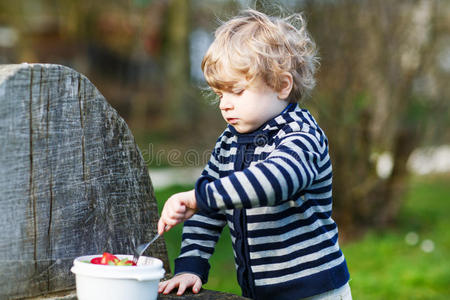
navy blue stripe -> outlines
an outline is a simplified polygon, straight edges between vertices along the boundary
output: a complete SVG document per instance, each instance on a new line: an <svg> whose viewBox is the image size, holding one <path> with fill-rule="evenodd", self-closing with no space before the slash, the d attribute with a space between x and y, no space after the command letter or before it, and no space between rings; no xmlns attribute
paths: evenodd
<svg viewBox="0 0 450 300"><path fill-rule="evenodd" d="M219 238L219 236L209 235L211 234L189 233L183 233L182 235L182 239L185 240L185 239L200 240L211 241L215 241L217 242Z"/></svg>
<svg viewBox="0 0 450 300"><path fill-rule="evenodd" d="M250 183L253 187L258 197L260 205L263 206L267 205L268 201L267 195L265 194L264 190L259 181L254 174L246 169L244 171L244 175L246 176Z"/></svg>
<svg viewBox="0 0 450 300"><path fill-rule="evenodd" d="M328 149L327 149L321 153L319 153L320 162L321 161L323 161L329 154ZM328 159L329 161L329 158Z"/></svg>
<svg viewBox="0 0 450 300"><path fill-rule="evenodd" d="M225 130L222 135L227 138L230 138L234 136L234 132L233 134L230 130ZM220 138L219 140L221 140Z"/></svg>
<svg viewBox="0 0 450 300"><path fill-rule="evenodd" d="M328 185L323 187L312 189L308 189L308 192L311 193L320 194L330 192L332 190L332 186L330 185Z"/></svg>
<svg viewBox="0 0 450 300"><path fill-rule="evenodd" d="M315 184L323 182L327 180L332 179L332 173L331 171L326 175L324 176L319 179L318 179L313 183Z"/></svg>
<svg viewBox="0 0 450 300"><path fill-rule="evenodd" d="M286 163L293 169L295 174L299 177L301 176L301 173L299 168L297 164L295 163L299 160L295 157L290 156L290 158L283 156L277 155L275 155L270 158L272 159L276 159L274 158L281 160Z"/></svg>
<svg viewBox="0 0 450 300"><path fill-rule="evenodd" d="M302 177L304 176L299 176L300 182L299 187L300 185L300 190L301 188L306 189L310 185L311 181L310 169L309 167L307 168L302 160L297 162L301 165L301 167L304 171L306 178ZM301 174L302 173L298 174L301 175Z"/></svg>
<svg viewBox="0 0 450 300"><path fill-rule="evenodd" d="M273 174L264 164L257 164L256 167L257 167L261 170L268 180L274 190L275 194L275 199L279 201L282 197L282 192L280 184L276 177Z"/></svg>
<svg viewBox="0 0 450 300"><path fill-rule="evenodd" d="M284 119L285 119L287 123L293 123L298 122L292 118L289 114L285 114L287 115L284 115ZM289 127L288 127L289 129L291 128ZM301 126L301 123L300 124Z"/></svg>
<svg viewBox="0 0 450 300"><path fill-rule="evenodd" d="M318 167L318 173L322 173L323 172L328 168L330 167L331 163L331 162L329 159L322 167ZM331 173L331 168L330 171Z"/></svg>
<svg viewBox="0 0 450 300"><path fill-rule="evenodd" d="M215 249L211 247L207 247L197 244L189 244L191 245L184 246L180 251L180 255L184 253L188 252L192 250L199 250L206 253L213 254L214 250Z"/></svg>
<svg viewBox="0 0 450 300"><path fill-rule="evenodd" d="M207 191L209 203L208 202L210 208L216 209L218 208L217 205L214 194L213 190L211 186L207 186Z"/></svg>
<svg viewBox="0 0 450 300"><path fill-rule="evenodd" d="M266 163L274 165L282 174L283 178L286 180L287 188L287 194L288 198L294 193L293 188L293 183L292 179L290 175L283 166L276 162L271 160L270 160ZM286 199L281 199L284 200L288 200Z"/></svg>
<svg viewBox="0 0 450 300"><path fill-rule="evenodd" d="M316 144L316 143L309 135L303 134L298 136L302 138L302 139L307 140L309 144L313 149L314 152L316 153L320 153L321 151L320 152ZM304 144L305 146L307 145L303 142L305 141L298 140L299 142ZM314 136L314 133L311 134ZM296 139L295 141L297 141ZM308 151L310 151L309 149Z"/></svg>
<svg viewBox="0 0 450 300"><path fill-rule="evenodd" d="M289 143L285 143L287 144L292 143L304 151L309 152L311 152L310 148L309 150L307 143L306 145L304 140L296 139L289 139ZM298 136L304 138L305 140L307 136L304 134L298 134ZM315 148L315 145L311 144L309 145L314 148ZM289 137L296 136L294 135L290 135ZM317 154L320 151L316 151ZM309 140L310 142L310 139Z"/></svg>
<svg viewBox="0 0 450 300"><path fill-rule="evenodd" d="M209 162L208 165L209 168L213 171L217 173L219 173L219 169L216 165L211 162Z"/></svg>
<svg viewBox="0 0 450 300"><path fill-rule="evenodd" d="M219 233L222 229L222 227L208 223L198 221L191 219L188 220L184 222L184 224L185 227L190 227L188 226L195 227L199 227L204 228L208 230L212 230L219 231Z"/></svg>
<svg viewBox="0 0 450 300"><path fill-rule="evenodd" d="M227 209L228 208L233 208L233 203L232 203L229 195L224 188L221 182L221 181L217 180L219 181L214 182L216 188L219 194L221 195Z"/></svg>
<svg viewBox="0 0 450 300"><path fill-rule="evenodd" d="M226 141L222 141L220 144L220 151L219 153L224 151L228 151L230 150L232 145L230 144L232 143L227 143Z"/></svg>
<svg viewBox="0 0 450 300"><path fill-rule="evenodd" d="M231 183L236 190L240 198L240 200L242 203L243 207L248 208L252 207L251 206L250 200L246 192L237 178L235 174L232 174L229 178Z"/></svg>
<svg viewBox="0 0 450 300"><path fill-rule="evenodd" d="M325 198L311 199L307 201L312 201L316 203L316 205L321 205L325 206L326 205L330 205L332 202L332 197L327 197Z"/></svg>
<svg viewBox="0 0 450 300"><path fill-rule="evenodd" d="M281 242L268 243L255 245L250 245L249 248L251 252L263 251L270 250L276 250L286 248L292 245L309 240L318 236L326 232L334 230L337 227L335 223L330 224L319 227L314 230L301 234L285 240Z"/></svg>

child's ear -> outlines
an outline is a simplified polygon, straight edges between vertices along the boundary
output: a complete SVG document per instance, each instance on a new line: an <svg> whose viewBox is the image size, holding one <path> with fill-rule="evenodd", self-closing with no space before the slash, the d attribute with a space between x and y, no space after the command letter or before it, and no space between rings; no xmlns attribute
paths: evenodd
<svg viewBox="0 0 450 300"><path fill-rule="evenodd" d="M293 85L293 79L292 75L288 72L285 72L281 74L281 83L282 83L280 91L278 91L278 98L282 100L286 99L289 95L292 89Z"/></svg>

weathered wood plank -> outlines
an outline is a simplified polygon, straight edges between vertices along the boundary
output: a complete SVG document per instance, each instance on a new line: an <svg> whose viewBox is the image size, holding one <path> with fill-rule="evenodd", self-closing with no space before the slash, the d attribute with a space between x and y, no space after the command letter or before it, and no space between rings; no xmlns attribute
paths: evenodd
<svg viewBox="0 0 450 300"><path fill-rule="evenodd" d="M224 300L241 300L250 299L244 297L232 294L209 290L202 289L200 293L194 295L191 291L187 291L181 296L177 296L175 292L167 295L159 294L158 297L159 300L215 300L219 299ZM52 296L43 297L39 297L28 299L29 300L78 300L74 291L70 294L56 294Z"/></svg>
<svg viewBox="0 0 450 300"><path fill-rule="evenodd" d="M0 299L30 297L50 292L68 290L74 288L74 276L69 272L73 260L76 256L100 253L104 251L116 253L130 253L133 246L147 240L156 234L157 210L150 179L143 159L125 122L86 77L67 67L43 64L0 65L0 205L1 209L0 228ZM162 259L168 268L167 254L163 239L159 239L148 254Z"/></svg>

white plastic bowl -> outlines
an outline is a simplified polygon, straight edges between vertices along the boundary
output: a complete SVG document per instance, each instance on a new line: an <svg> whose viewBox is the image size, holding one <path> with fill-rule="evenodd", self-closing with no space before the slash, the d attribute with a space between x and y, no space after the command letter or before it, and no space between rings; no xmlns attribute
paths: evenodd
<svg viewBox="0 0 450 300"><path fill-rule="evenodd" d="M92 258L102 256L103 255L93 255L77 257L71 270L76 276L76 286L77 296L79 300L139 300L144 299L146 300L157 299L158 293L158 285L159 281L164 275L163 262L157 258L141 256L137 266L124 266L102 265L88 263ZM127 258L132 261L132 255L115 255L120 259Z"/></svg>

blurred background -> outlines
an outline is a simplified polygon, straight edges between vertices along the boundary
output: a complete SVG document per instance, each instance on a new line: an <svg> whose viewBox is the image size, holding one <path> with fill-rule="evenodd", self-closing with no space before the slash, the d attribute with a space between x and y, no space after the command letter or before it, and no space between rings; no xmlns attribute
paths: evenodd
<svg viewBox="0 0 450 300"><path fill-rule="evenodd" d="M310 110L328 135L334 170L334 216L340 228L340 240L349 265L352 278L351 285L355 299L448 299L450 295L450 222L447 214L450 208L450 0L369 0L286 0L282 1L190 0L0 0L0 63L54 63L68 66L87 76L129 125L148 165L160 207L172 193L192 188L194 180L206 162L217 138L225 126L213 96L204 92L205 83L200 67L201 60L213 38L213 32L220 22L236 14L240 9L250 7L275 15L303 12L308 21L308 27L318 46L321 63L314 92L302 105ZM241 294L233 274L234 264L228 234L223 234L212 260L213 267L207 288ZM181 226L165 235L171 261L178 255Z"/></svg>

